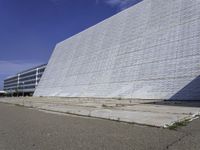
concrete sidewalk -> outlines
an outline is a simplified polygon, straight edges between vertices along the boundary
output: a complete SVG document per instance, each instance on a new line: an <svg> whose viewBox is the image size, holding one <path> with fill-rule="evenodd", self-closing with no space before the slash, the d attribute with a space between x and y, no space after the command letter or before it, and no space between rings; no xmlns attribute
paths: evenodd
<svg viewBox="0 0 200 150"><path fill-rule="evenodd" d="M62 98L30 97L23 98L0 98L0 102L14 104L29 107L35 108L40 110L44 110L57 112L78 115L83 116L94 117L112 120L145 125L160 127L165 127L171 125L176 122L192 119L196 118L200 114L200 110L199 103L194 103L192 106L190 102L189 105L182 105L185 103L183 102L176 103L172 102L153 101L147 100L128 100L130 99L124 100L111 99L85 98Z"/></svg>

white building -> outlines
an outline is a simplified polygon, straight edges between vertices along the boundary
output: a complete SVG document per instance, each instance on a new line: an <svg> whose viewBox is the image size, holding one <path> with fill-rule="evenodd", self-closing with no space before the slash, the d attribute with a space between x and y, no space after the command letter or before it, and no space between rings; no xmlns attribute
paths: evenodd
<svg viewBox="0 0 200 150"><path fill-rule="evenodd" d="M132 7L115 15L88 29L62 42L58 43L50 59L43 77L34 94L36 96L53 96L76 97L114 97L144 99L167 99L190 100L200 100L200 8L200 0L145 0Z"/></svg>
<svg viewBox="0 0 200 150"><path fill-rule="evenodd" d="M34 93L35 89L39 82L45 69L46 65L47 64L44 64L24 71L16 74L16 75L9 77L4 80L4 92L5 90L8 94L17 95L32 95Z"/></svg>

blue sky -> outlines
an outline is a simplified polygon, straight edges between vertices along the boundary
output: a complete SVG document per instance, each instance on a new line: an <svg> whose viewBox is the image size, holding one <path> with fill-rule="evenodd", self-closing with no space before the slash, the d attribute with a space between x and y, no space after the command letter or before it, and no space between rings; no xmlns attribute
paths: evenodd
<svg viewBox="0 0 200 150"><path fill-rule="evenodd" d="M0 90L3 85L3 79L8 76L29 68L40 64L47 63L56 43L68 38L77 33L101 21L138 2L142 0L0 0Z"/></svg>

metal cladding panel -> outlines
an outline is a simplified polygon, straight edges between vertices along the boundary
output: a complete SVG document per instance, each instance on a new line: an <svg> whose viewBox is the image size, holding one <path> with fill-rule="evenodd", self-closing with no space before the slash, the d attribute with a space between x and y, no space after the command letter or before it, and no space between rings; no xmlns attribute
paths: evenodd
<svg viewBox="0 0 200 150"><path fill-rule="evenodd" d="M136 5L70 38L62 42L57 44L42 78L34 94L36 96L51 96L74 97L114 97L129 98L152 99L165 99L188 100L200 100L200 0L144 0Z"/></svg>

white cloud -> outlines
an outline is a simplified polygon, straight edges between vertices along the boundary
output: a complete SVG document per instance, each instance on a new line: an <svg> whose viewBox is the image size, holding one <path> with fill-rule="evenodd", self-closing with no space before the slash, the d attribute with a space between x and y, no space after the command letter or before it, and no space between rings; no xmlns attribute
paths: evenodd
<svg viewBox="0 0 200 150"><path fill-rule="evenodd" d="M30 62L14 61L1 61L0 59L0 75L12 75L17 73L26 69L28 69L35 66L42 64L41 62Z"/></svg>
<svg viewBox="0 0 200 150"><path fill-rule="evenodd" d="M141 1L142 0L103 0L105 3L111 6L116 6L121 10L123 10Z"/></svg>
<svg viewBox="0 0 200 150"><path fill-rule="evenodd" d="M16 61L8 61L0 60L0 90L2 89L3 85L3 81L6 77L14 75L19 72L23 71L32 67L36 67L35 66L43 64L43 62L32 62Z"/></svg>

